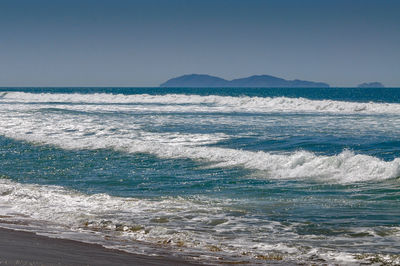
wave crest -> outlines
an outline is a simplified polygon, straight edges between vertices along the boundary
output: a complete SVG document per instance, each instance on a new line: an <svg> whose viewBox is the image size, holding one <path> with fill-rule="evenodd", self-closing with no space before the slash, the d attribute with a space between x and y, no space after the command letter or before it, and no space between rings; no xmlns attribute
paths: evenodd
<svg viewBox="0 0 400 266"><path fill-rule="evenodd" d="M112 104L132 104L177 105L172 108L168 108L165 110L178 112L182 111L207 112L255 112L259 113L270 112L317 112L340 113L392 114L400 114L400 104L392 103L380 103L370 102L366 103L326 100L313 100L302 98L274 97L256 97L242 96L238 97L213 95L207 96L178 94L156 95L141 94L137 95L109 94L104 93L88 94L61 94L41 93L7 92L0 96L0 102L7 103L26 103L30 102L41 103L71 103ZM162 105L157 107L162 111ZM197 105L194 110L193 105Z"/></svg>

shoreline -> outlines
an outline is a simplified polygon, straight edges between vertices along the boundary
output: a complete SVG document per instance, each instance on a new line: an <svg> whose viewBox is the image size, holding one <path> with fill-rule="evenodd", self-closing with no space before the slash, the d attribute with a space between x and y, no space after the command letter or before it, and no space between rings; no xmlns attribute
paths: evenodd
<svg viewBox="0 0 400 266"><path fill-rule="evenodd" d="M141 265L145 266L156 265L204 265L182 259L173 257L149 256L130 253L114 249L109 249L97 244L91 244L73 240L53 238L39 235L32 232L19 231L10 229L0 228L0 265Z"/></svg>

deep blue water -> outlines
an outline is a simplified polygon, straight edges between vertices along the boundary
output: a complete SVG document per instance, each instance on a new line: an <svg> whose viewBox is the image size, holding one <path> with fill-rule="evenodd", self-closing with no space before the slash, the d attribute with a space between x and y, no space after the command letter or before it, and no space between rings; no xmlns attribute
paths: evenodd
<svg viewBox="0 0 400 266"><path fill-rule="evenodd" d="M400 246L400 88L373 89L262 89L102 88L1 88L0 96L0 214L12 221L29 219L25 229L56 232L71 239L71 232L109 246L135 251L138 242L144 251L157 244L175 254L196 258L203 256L205 261L218 262L218 257L230 261L245 261L261 263L284 262L320 262L346 264L376 261L397 264ZM37 227L38 220L46 226ZM94 239L92 232L100 232Z"/></svg>

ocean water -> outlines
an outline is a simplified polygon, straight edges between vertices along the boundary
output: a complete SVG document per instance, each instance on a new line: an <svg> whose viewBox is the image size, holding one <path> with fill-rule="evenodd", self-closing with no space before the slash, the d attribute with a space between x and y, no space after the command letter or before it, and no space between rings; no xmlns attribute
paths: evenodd
<svg viewBox="0 0 400 266"><path fill-rule="evenodd" d="M400 89L393 88L379 89L234 89L91 88L1 88L0 93L0 226L32 231L49 236L79 240L137 253L156 255L170 254L192 260L214 264L227 263L268 264L343 264L356 265L367 263L399 265L400 259Z"/></svg>

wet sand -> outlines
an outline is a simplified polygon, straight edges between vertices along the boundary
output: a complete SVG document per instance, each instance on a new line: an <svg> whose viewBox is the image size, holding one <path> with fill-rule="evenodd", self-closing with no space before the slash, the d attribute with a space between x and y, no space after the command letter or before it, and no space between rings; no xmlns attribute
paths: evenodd
<svg viewBox="0 0 400 266"><path fill-rule="evenodd" d="M37 235L33 233L12 230L0 228L0 265L141 265L145 266L150 265L196 265L196 264L175 258L171 257L157 257L133 254L111 249L106 249L100 245L83 243L78 241L59 239L55 239Z"/></svg>

